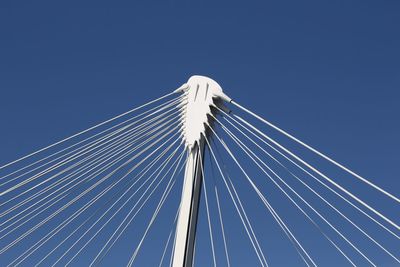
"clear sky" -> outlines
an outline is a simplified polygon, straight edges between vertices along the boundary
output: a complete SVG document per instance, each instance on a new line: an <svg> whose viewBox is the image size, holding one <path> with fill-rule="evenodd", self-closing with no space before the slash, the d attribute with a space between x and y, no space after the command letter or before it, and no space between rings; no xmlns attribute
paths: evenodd
<svg viewBox="0 0 400 267"><path fill-rule="evenodd" d="M80 8L71 4L28 4L12 7L5 3L0 4L0 166L8 162L143 103L169 92L184 82L193 74L207 75L219 82L226 93L239 102L396 195L400 196L400 122L400 4L396 1L298 1L195 1L169 0L165 1L145 1L141 4L119 4L112 7L100 1ZM285 262L284 266L300 266L301 262L287 241L287 251L269 249L273 263ZM362 191L367 199L396 221L400 222L398 205ZM368 253L384 266L394 266L391 260L372 249ZM253 266L258 262L249 249L250 256L237 259L238 266ZM322 255L330 251L317 248L314 252L325 266L339 266ZM286 237L281 234L267 235L261 237L264 243L273 244ZM387 241L399 256L398 245L392 239ZM233 248L233 254L239 255L242 251L238 245ZM314 240L312 235L305 235L306 239ZM122 263L126 263L126 258L118 258ZM264 222L264 228L273 227ZM210 263L208 257L204 267Z"/></svg>

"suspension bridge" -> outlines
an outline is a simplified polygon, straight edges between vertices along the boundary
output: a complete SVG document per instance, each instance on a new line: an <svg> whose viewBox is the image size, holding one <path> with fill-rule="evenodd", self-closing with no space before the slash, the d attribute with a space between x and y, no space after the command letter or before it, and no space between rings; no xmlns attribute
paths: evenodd
<svg viewBox="0 0 400 267"><path fill-rule="evenodd" d="M389 215L377 207L376 199L384 199L394 210L399 210L400 199L396 196L248 109L226 94L217 82L205 76L192 76L187 82L172 92L6 164L0 167L0 266L115 266L116 259L128 266L244 266L238 259L244 259L248 266L285 266L285 258L293 257L298 261L296 266L325 266L328 259L335 266L400 266L400 240L399 214Z"/></svg>

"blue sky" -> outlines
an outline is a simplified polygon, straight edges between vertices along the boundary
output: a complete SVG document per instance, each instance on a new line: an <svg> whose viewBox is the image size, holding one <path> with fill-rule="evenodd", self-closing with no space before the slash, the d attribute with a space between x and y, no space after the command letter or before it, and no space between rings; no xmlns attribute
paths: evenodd
<svg viewBox="0 0 400 267"><path fill-rule="evenodd" d="M275 3L264 1L186 1L171 0L129 4L111 7L104 3L84 7L50 4L37 5L29 4L13 7L4 4L0 9L0 112L2 126L0 133L0 166L10 161L173 90L194 74L208 75L218 81L229 96L303 140L398 196L400 192L399 168L400 132L399 116L400 112L400 27L399 4L395 1L282 1ZM393 203L360 189L363 195L392 218L399 221L399 208ZM273 243L286 237L277 234L271 237L263 236L263 243ZM286 264L297 267L301 263L292 250L287 250L295 256L288 258ZM371 255L388 266L392 266L390 261L371 250ZM338 266L327 260L322 266ZM399 247L392 241L388 241L392 248Z"/></svg>

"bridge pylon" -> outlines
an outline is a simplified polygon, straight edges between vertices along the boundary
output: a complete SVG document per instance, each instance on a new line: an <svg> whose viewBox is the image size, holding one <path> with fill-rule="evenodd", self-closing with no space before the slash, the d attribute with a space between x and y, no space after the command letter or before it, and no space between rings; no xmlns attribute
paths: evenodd
<svg viewBox="0 0 400 267"><path fill-rule="evenodd" d="M220 86L213 80L207 77L201 76L192 76L188 81L186 85L181 87L182 92L187 95L187 102L186 109L182 116L183 126L182 128L183 136L188 153L182 191L180 209L176 229L176 238L173 257L173 267L191 267L193 264L194 250L198 217L198 210L199 206L203 174L201 169L204 164L205 137L209 135L207 128L212 126L212 116L215 111L212 107L222 107L223 100L229 102L232 100L224 94Z"/></svg>

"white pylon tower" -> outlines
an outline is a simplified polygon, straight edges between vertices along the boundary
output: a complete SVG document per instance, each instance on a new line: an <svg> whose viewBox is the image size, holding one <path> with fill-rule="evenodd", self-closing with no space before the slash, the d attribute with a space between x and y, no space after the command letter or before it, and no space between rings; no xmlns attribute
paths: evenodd
<svg viewBox="0 0 400 267"><path fill-rule="evenodd" d="M182 118L184 123L182 129L186 147L189 151L187 160L181 200L180 210L176 228L176 240L173 257L173 267L191 267L193 262L194 250L198 212L202 180L202 174L201 167L204 161L204 156L205 138L208 134L207 128L211 126L212 121L210 116L213 112L212 107L217 106L221 108L224 101L229 102L232 100L223 93L222 89L217 82L207 77L201 76L192 76L188 81L186 85L182 86L180 90L187 95L187 106Z"/></svg>

